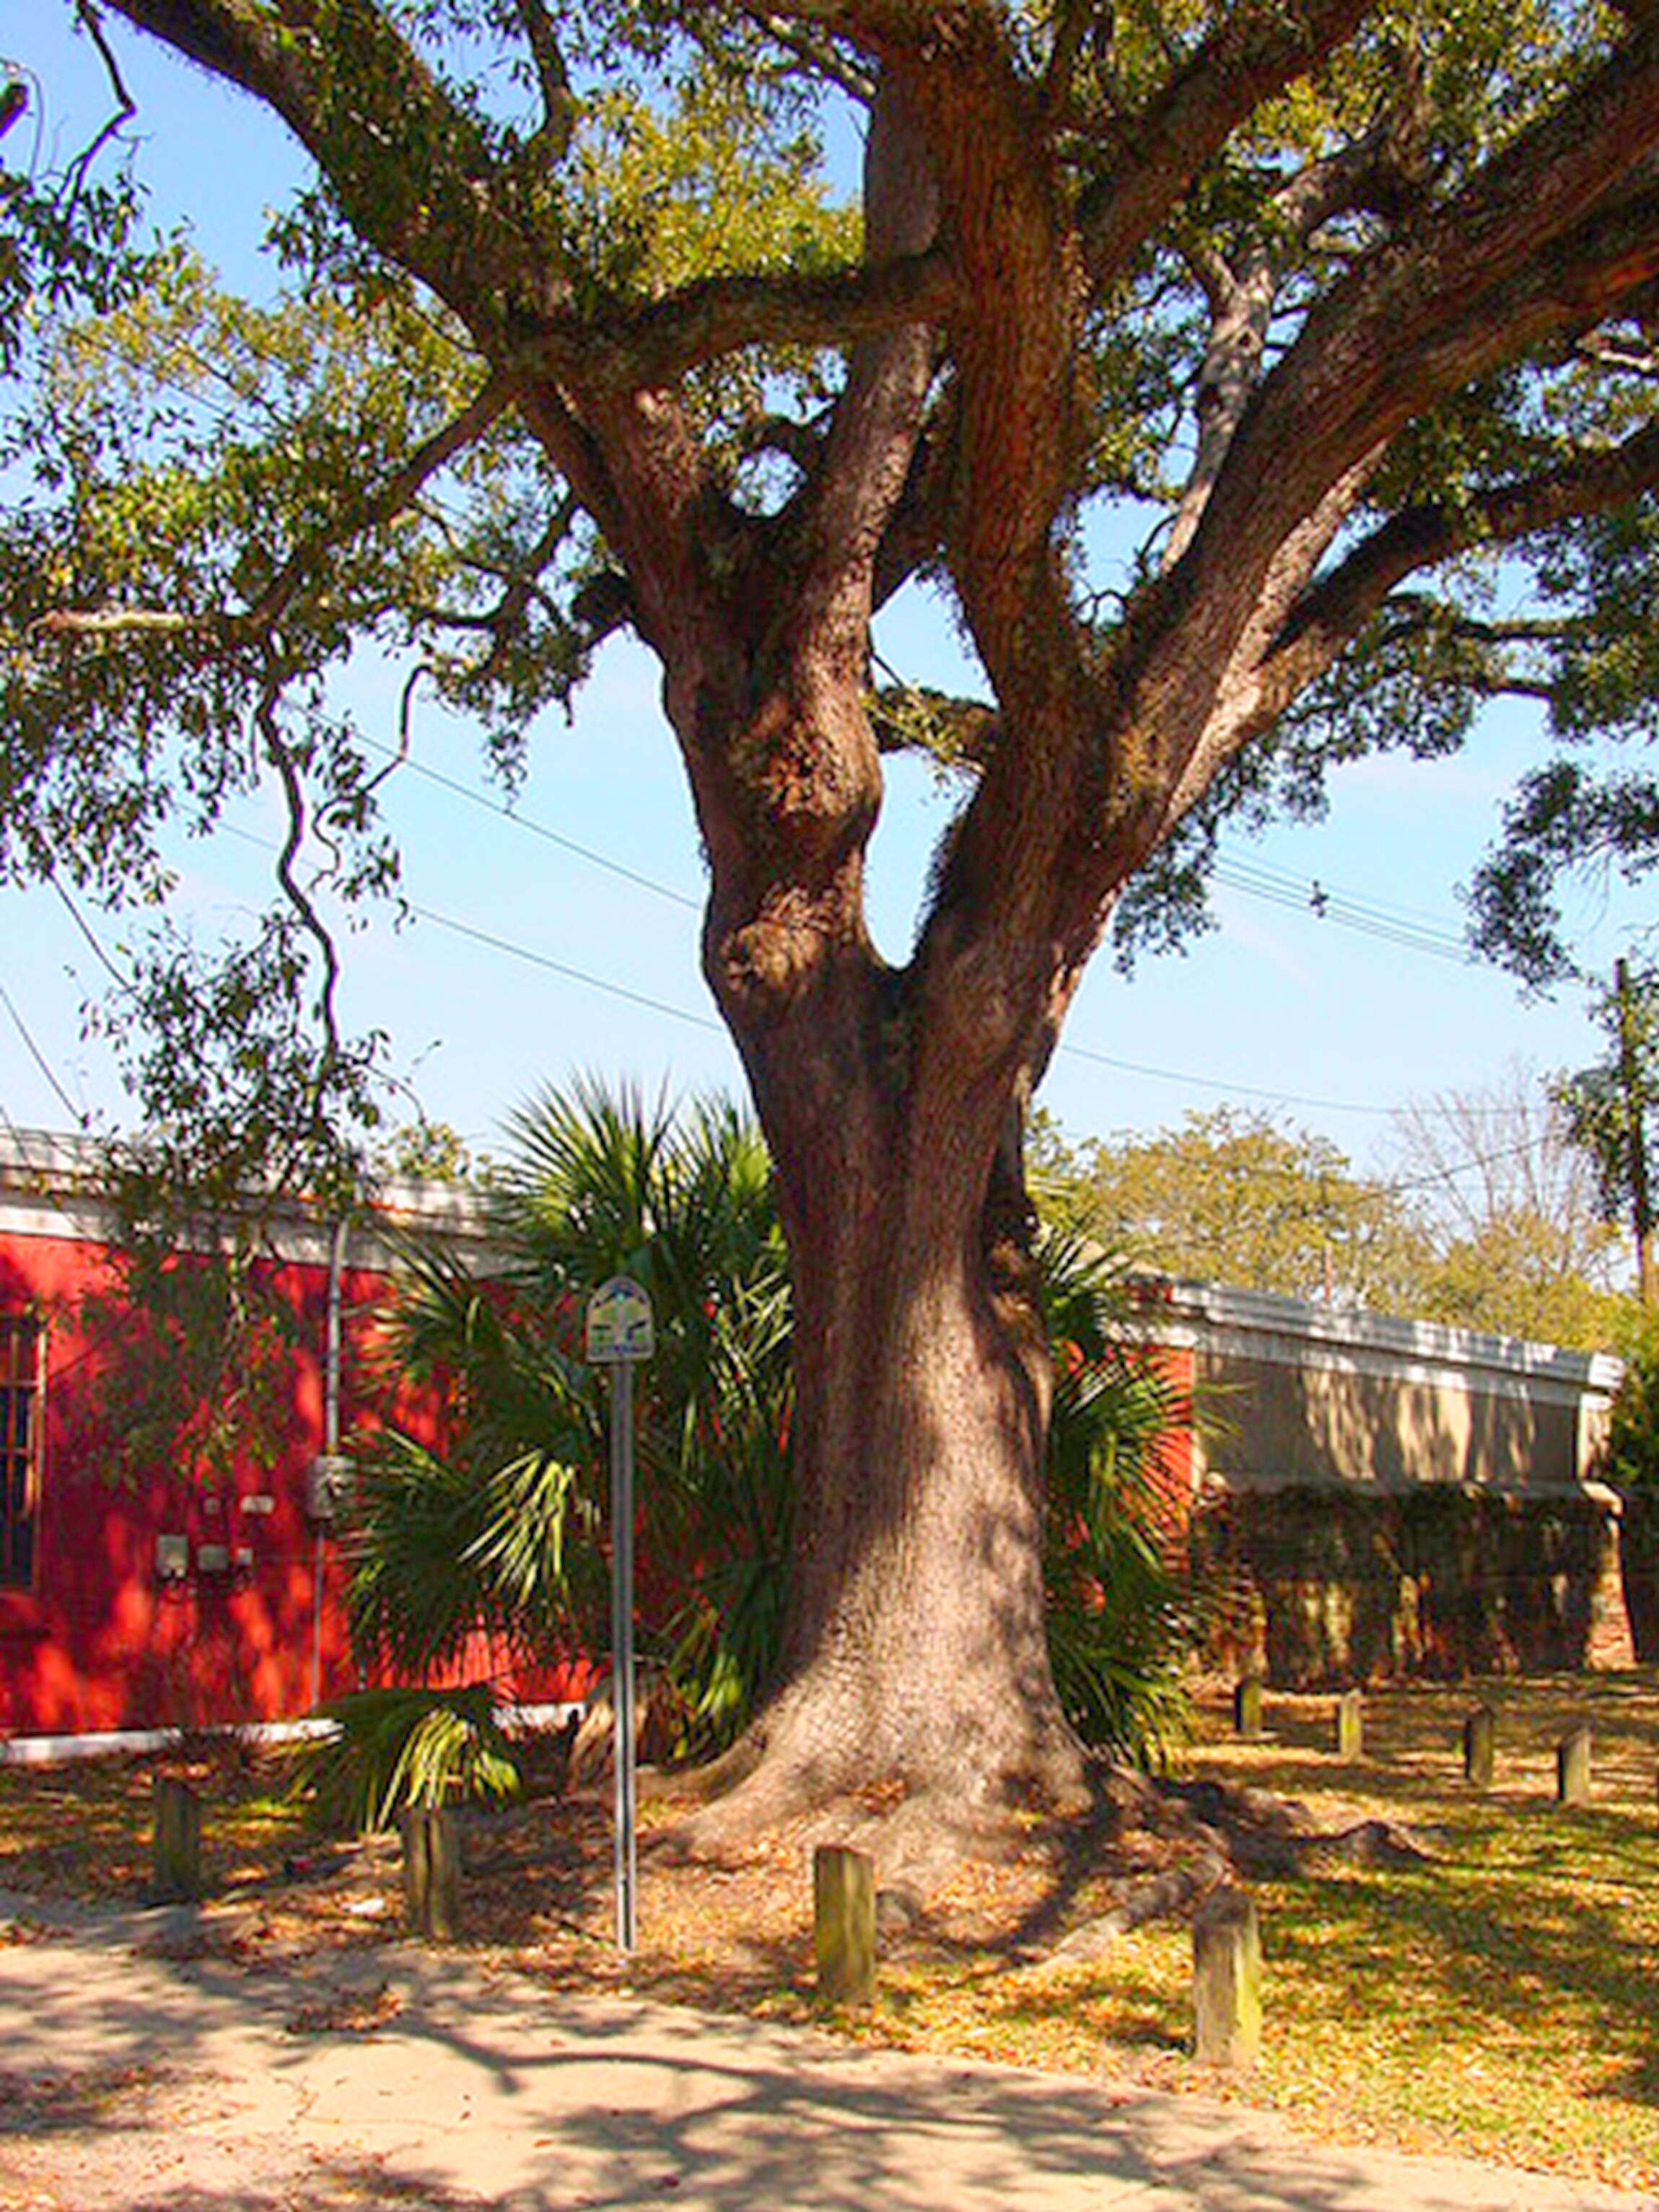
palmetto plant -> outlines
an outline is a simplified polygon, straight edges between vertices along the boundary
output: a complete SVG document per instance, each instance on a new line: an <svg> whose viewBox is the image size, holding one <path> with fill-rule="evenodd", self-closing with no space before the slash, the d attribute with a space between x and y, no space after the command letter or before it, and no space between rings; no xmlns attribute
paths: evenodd
<svg viewBox="0 0 1659 2212"><path fill-rule="evenodd" d="M751 1121L730 1104L702 1101L682 1113L590 1080L534 1099L509 1125L510 1163L486 1196L491 1266L476 1275L439 1245L411 1245L383 1342L391 1373L446 1402L446 1434L437 1444L390 1426L362 1481L353 1561L352 1625L360 1653L414 1679L463 1662L481 1636L525 1657L606 1648L605 1386L579 1355L583 1299L606 1276L625 1271L646 1285L657 1313L657 1352L637 1378L641 1650L669 1672L679 1694L688 1752L710 1752L730 1740L752 1712L775 1664L791 1559L789 1281L764 1145ZM1143 1753L1176 1719L1180 1673L1194 1627L1185 1579L1155 1542L1147 1507L1158 1441L1179 1409L1158 1368L1121 1341L1126 1303L1113 1265L1073 1237L1054 1235L1043 1255L1057 1360L1048 1544L1055 1669L1073 1721L1089 1738ZM428 1772L425 1796L447 1794Z"/></svg>

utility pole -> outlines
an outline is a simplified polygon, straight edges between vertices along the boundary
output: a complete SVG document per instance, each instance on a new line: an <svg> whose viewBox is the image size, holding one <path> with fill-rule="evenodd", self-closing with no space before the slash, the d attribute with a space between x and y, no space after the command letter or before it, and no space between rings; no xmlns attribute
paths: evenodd
<svg viewBox="0 0 1659 2212"><path fill-rule="evenodd" d="M1618 1029L1618 1072L1626 1139L1630 1200L1637 1255L1638 1295L1644 1310L1655 1303L1651 1248L1652 1224L1645 1146L1645 1089L1638 1063L1638 1007L1630 988L1626 960L1621 956L1615 962L1614 990Z"/></svg>

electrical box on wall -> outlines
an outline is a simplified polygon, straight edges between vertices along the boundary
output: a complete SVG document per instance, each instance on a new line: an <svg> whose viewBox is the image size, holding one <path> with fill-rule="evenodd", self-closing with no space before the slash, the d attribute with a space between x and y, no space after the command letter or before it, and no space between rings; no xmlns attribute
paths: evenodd
<svg viewBox="0 0 1659 2212"><path fill-rule="evenodd" d="M163 1583L181 1583L187 1576L189 1565L189 1546L187 1538L184 1534L163 1534L156 1538L155 1568L157 1578Z"/></svg>
<svg viewBox="0 0 1659 2212"><path fill-rule="evenodd" d="M349 1511L355 1495L355 1468L352 1462L341 1454L319 1455L310 1464L307 1489L307 1509L313 1521L332 1522Z"/></svg>
<svg viewBox="0 0 1659 2212"><path fill-rule="evenodd" d="M230 1571L231 1559L228 1547L217 1543L202 1543L198 1545L196 1563L198 1574L204 1576L216 1576L227 1574Z"/></svg>

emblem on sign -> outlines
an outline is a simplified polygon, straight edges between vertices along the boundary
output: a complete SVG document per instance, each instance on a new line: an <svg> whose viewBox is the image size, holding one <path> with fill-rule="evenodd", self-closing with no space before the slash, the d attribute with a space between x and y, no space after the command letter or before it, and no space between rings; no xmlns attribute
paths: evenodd
<svg viewBox="0 0 1659 2212"><path fill-rule="evenodd" d="M650 1359L654 1349L653 1315L649 1297L642 1285L628 1276L618 1276L607 1280L591 1295L586 1312L584 1345L586 1359L592 1364L631 1364Z"/></svg>

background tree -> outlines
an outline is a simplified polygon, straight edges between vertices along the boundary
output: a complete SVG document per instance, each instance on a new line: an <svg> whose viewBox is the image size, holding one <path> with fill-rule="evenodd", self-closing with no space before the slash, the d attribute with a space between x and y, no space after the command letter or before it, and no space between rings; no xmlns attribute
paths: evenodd
<svg viewBox="0 0 1659 2212"><path fill-rule="evenodd" d="M1039 1116L1032 1163L1043 1205L1147 1269L1589 1349L1623 1343L1632 1316L1621 1285L1627 1248L1598 1206L1593 1174L1545 1084L1519 1066L1490 1085L1413 1101L1395 1114L1387 1175L1360 1176L1329 1139L1230 1108L1189 1114L1176 1129L1069 1144Z"/></svg>
<svg viewBox="0 0 1659 2212"><path fill-rule="evenodd" d="M1492 1083L1411 1102L1395 1116L1392 1146L1396 1182L1420 1224L1431 1255L1418 1290L1419 1310L1425 1318L1587 1349L1609 1348L1624 1341L1632 1316L1627 1290L1629 1248L1599 1206L1593 1174L1551 1085L1518 1064Z"/></svg>
<svg viewBox="0 0 1659 2212"><path fill-rule="evenodd" d="M1541 694L1576 742L1642 733L1655 696L1646 609L1658 453L1647 334L1659 264L1659 26L1645 8L1537 0L1492 15L1443 0L1012 4L995 0L699 1L72 0L83 24L127 20L280 115L316 166L317 191L281 228L306 310L226 302L184 261L105 331L42 331L22 442L34 476L7 524L4 866L120 893L157 879L156 822L174 804L204 816L257 770L288 804L280 921L254 946L323 1035L297 1121L323 1127L349 1060L333 1025L328 896L386 878L365 750L321 712L329 675L362 640L402 650L510 752L538 707L563 696L606 630L625 621L654 652L709 865L704 970L741 1054L775 1161L793 1289L799 1558L781 1675L727 1826L889 1777L914 1818L1073 1791L1080 1770L1046 1652L1040 1535L1051 1371L1039 1322L1018 1124L1102 933L1145 943L1189 919L1223 823L1321 803L1326 765L1376 744L1443 751L1495 693ZM884 964L864 922L864 855L881 799L880 746L925 736L961 768L963 792L909 960ZM912 578L945 592L985 677L981 702L870 696L872 616ZM1512 826L1534 872L1486 912L1491 936L1532 956L1560 844L1525 811ZM860 219L831 204L815 129L833 105L865 131Z"/></svg>
<svg viewBox="0 0 1659 2212"><path fill-rule="evenodd" d="M1046 1209L1053 1206L1134 1263L1173 1276L1249 1287L1305 1299L1329 1298L1390 1312L1406 1310L1418 1297L1427 1255L1407 1211L1387 1183L1358 1175L1340 1148L1322 1135L1281 1125L1266 1115L1224 1107L1188 1114L1177 1129L1090 1139L1072 1149L1048 1124L1039 1126L1032 1152L1035 1179Z"/></svg>

